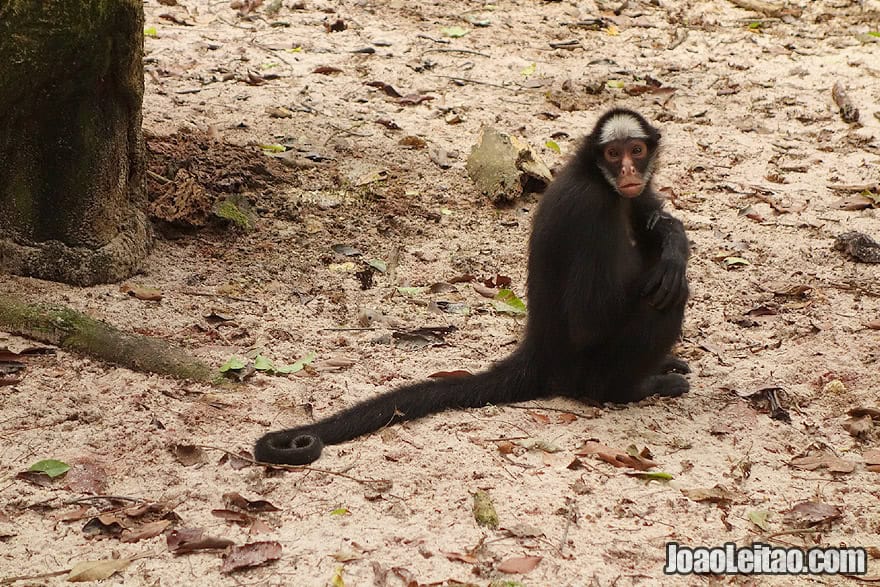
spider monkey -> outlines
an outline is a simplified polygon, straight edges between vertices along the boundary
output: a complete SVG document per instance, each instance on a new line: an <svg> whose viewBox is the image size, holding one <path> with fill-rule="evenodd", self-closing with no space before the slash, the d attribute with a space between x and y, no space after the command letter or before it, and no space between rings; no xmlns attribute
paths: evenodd
<svg viewBox="0 0 880 587"><path fill-rule="evenodd" d="M254 452L256 460L269 463L306 464L318 459L324 446L341 443L401 421L416 419L443 410L509 403L560 395L579 399L623 403L637 401L652 395L677 396L689 390L686 363L668 354L679 337L688 293L686 274L689 244L681 222L662 210L662 204L651 185L661 133L635 111L618 108L606 112L548 188L535 214L529 246L528 287L529 312L523 341L511 355L475 376L425 381L397 388L316 422L266 434L257 441Z"/></svg>

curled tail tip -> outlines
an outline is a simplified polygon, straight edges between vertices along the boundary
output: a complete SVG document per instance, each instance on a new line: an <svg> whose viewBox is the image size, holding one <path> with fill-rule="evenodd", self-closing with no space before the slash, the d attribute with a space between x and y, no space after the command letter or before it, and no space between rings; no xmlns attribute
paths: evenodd
<svg viewBox="0 0 880 587"><path fill-rule="evenodd" d="M255 444L253 453L255 460L262 463L296 465L305 465L313 462L320 457L323 447L323 443L319 437L313 434L301 433L289 433L285 431L269 433L261 437Z"/></svg>

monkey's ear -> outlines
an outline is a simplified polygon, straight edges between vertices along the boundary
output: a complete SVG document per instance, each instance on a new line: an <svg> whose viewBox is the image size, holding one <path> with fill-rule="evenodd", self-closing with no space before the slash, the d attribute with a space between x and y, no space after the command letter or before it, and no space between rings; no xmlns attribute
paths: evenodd
<svg viewBox="0 0 880 587"><path fill-rule="evenodd" d="M658 132L656 134L656 138L658 142L662 139L662 133Z"/></svg>

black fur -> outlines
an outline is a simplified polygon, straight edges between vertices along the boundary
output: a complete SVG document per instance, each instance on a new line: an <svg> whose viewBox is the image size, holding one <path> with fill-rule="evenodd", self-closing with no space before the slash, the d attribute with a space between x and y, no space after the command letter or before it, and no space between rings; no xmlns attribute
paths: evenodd
<svg viewBox="0 0 880 587"><path fill-rule="evenodd" d="M524 339L515 352L486 371L469 377L425 381L392 390L314 423L266 434L256 442L254 454L258 462L304 464L317 460L323 446L344 442L394 423L450 409L509 403L556 395L621 403L639 400L653 394L676 396L688 391L688 381L679 373L688 371L686 363L667 355L680 334L688 288L685 273L689 247L681 222L661 210L661 202L649 184L637 198L619 197L597 166L603 154L597 140L610 117L622 113L637 119L647 134L651 158L656 156L661 135L637 113L616 108L601 117L590 135L548 188L535 216L529 250L528 283L529 312Z"/></svg>

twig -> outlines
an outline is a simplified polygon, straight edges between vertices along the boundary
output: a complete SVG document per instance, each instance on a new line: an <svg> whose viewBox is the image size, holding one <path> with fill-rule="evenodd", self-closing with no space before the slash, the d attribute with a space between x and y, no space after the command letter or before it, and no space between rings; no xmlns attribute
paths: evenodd
<svg viewBox="0 0 880 587"><path fill-rule="evenodd" d="M144 502L144 499L125 496L105 495L95 495L93 496L88 496L77 498L63 502L64 505L73 505L78 503L102 500L117 501L128 501L137 503Z"/></svg>
<svg viewBox="0 0 880 587"><path fill-rule="evenodd" d="M526 406L518 405L506 405L503 407L507 408L527 410L543 410L564 413L570 413L581 417L585 419L594 419L598 417L598 414L591 415L584 412L569 409L548 407L539 405L530 405Z"/></svg>
<svg viewBox="0 0 880 587"><path fill-rule="evenodd" d="M276 50L266 46L256 41L252 41L251 44L256 47L264 51L270 55L274 58L277 59L287 65L292 75L296 73L293 64L289 61Z"/></svg>
<svg viewBox="0 0 880 587"><path fill-rule="evenodd" d="M574 39L570 40L555 42L550 42L549 46L554 49L564 49L571 50L577 48L581 48L582 46L581 41Z"/></svg>
<svg viewBox="0 0 880 587"><path fill-rule="evenodd" d="M49 578L63 575L68 573L72 570L69 568L58 571L50 572L34 575L26 575L9 577L0 579L0 585L10 585L19 581L30 581Z"/></svg>
<svg viewBox="0 0 880 587"><path fill-rule="evenodd" d="M436 43L443 44L449 44L452 42L447 39L437 39L425 34L418 34L417 37L418 38L429 40Z"/></svg>
<svg viewBox="0 0 880 587"><path fill-rule="evenodd" d="M660 524L674 529L678 526L671 524L667 523L660 520L651 519L636 512L627 512L646 522Z"/></svg>
<svg viewBox="0 0 880 587"><path fill-rule="evenodd" d="M173 180L167 178L148 169L147 168L146 172L148 176L165 185L172 183Z"/></svg>
<svg viewBox="0 0 880 587"><path fill-rule="evenodd" d="M340 133L348 134L348 135L366 138L373 136L373 133L359 133L353 130L354 126L347 129L338 126L332 123L328 123L329 126L333 128ZM333 138L336 133L335 133L329 138ZM356 126L361 126L360 124Z"/></svg>
<svg viewBox="0 0 880 587"><path fill-rule="evenodd" d="M215 15L215 18L228 26L252 32L256 30L256 27L249 27L230 22L222 17Z"/></svg>
<svg viewBox="0 0 880 587"><path fill-rule="evenodd" d="M392 481L385 479L361 479L341 472L302 465L290 465L260 462L250 457L219 447L208 445L194 445L199 448L219 451L237 459L243 460L255 465L262 466L268 466L281 469L295 471L310 471L342 477L363 485L379 484L386 485L390 485Z"/></svg>
<svg viewBox="0 0 880 587"><path fill-rule="evenodd" d="M859 293L873 297L880 297L880 291L876 291L868 287L853 283L842 283L820 280L821 283L826 286L846 291L850 291L854 290Z"/></svg>
<svg viewBox="0 0 880 587"><path fill-rule="evenodd" d="M467 49L443 48L434 48L423 51L422 55L433 52L458 53L470 54L488 58L492 56L481 52Z"/></svg>
<svg viewBox="0 0 880 587"><path fill-rule="evenodd" d="M518 91L518 88L514 87L509 87L507 86L479 80L476 80L459 76L436 75L433 77L438 77L452 80L458 82L463 82L500 88L514 91Z"/></svg>
<svg viewBox="0 0 880 587"><path fill-rule="evenodd" d="M576 521L578 516L578 513L576 501L571 497L566 497L566 523L559 545L557 549L561 556L563 552L569 531L572 523Z"/></svg>
<svg viewBox="0 0 880 587"><path fill-rule="evenodd" d="M880 183L871 183L869 184L855 184L851 185L843 184L827 184L828 189L835 191L850 192L876 191L880 191Z"/></svg>
<svg viewBox="0 0 880 587"><path fill-rule="evenodd" d="M791 529L779 531L766 536L766 540L770 541L778 537L789 535L796 535L814 533L821 533L825 531L823 530L812 528L803 528L801 529Z"/></svg>

